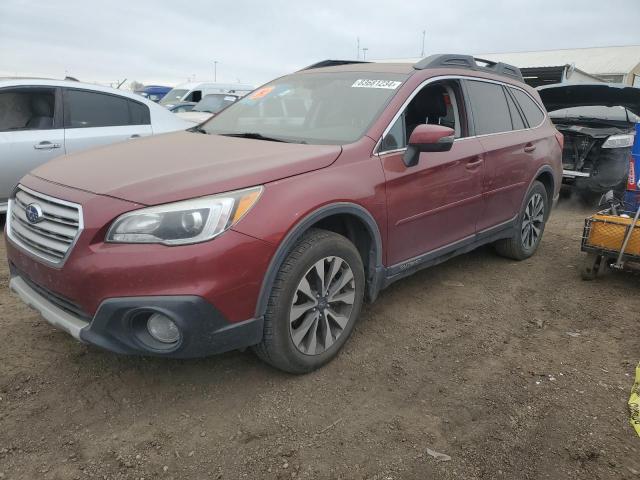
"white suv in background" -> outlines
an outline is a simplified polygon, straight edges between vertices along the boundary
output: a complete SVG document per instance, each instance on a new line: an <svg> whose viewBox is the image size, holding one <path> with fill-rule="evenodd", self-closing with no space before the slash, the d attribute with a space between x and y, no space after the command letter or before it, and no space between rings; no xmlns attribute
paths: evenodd
<svg viewBox="0 0 640 480"><path fill-rule="evenodd" d="M90 148L144 136L187 129L194 124L180 119L164 108L135 94L106 87L72 81L29 79L0 79L0 213L6 211L8 198L21 177L36 167L60 155L72 153Z"/></svg>

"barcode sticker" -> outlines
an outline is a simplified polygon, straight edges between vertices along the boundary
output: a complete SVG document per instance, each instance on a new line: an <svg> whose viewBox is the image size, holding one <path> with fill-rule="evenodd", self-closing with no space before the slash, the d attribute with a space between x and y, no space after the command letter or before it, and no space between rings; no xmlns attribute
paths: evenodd
<svg viewBox="0 0 640 480"><path fill-rule="evenodd" d="M397 81L384 80L364 79L357 79L352 86L352 88L368 88L391 89L397 89L403 82Z"/></svg>

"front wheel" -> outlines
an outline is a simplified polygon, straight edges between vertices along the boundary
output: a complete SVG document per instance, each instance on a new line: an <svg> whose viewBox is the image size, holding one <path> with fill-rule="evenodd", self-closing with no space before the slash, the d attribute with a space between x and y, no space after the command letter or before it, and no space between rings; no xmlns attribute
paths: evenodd
<svg viewBox="0 0 640 480"><path fill-rule="evenodd" d="M517 218L516 230L511 238L500 240L495 244L496 249L499 254L508 258L519 260L527 259L535 253L538 247L543 235L550 208L547 192L543 184L539 181L535 181L528 192L525 200L524 207Z"/></svg>
<svg viewBox="0 0 640 480"><path fill-rule="evenodd" d="M363 264L357 249L348 239L333 232L315 229L306 233L297 243L280 268L273 286L264 320L264 333L262 342L253 349L261 359L282 370L293 373L305 373L318 368L335 357L350 335L360 312L363 300L365 281Z"/></svg>

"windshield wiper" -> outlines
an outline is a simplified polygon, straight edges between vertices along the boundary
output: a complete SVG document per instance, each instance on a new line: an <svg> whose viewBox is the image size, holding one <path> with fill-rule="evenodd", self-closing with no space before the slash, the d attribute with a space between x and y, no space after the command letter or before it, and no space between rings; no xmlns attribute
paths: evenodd
<svg viewBox="0 0 640 480"><path fill-rule="evenodd" d="M187 131L199 133L206 134L208 134L208 132L202 128L198 125L199 126L190 127L192 128L187 129Z"/></svg>
<svg viewBox="0 0 640 480"><path fill-rule="evenodd" d="M289 140L286 140L281 138L266 136L256 132L245 132L241 133L223 133L219 135L234 137L254 139L268 141L287 143L293 143Z"/></svg>

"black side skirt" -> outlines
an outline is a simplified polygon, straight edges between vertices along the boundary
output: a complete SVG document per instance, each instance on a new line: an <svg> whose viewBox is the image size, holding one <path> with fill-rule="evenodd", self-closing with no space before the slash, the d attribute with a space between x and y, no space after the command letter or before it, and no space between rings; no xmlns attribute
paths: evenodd
<svg viewBox="0 0 640 480"><path fill-rule="evenodd" d="M449 259L462 254L467 253L481 246L498 240L512 237L515 234L518 215L512 219L499 225L482 231L449 245L444 246L437 249L389 267L385 269L384 276L381 287L385 288L396 281L412 274L419 270L442 263Z"/></svg>

